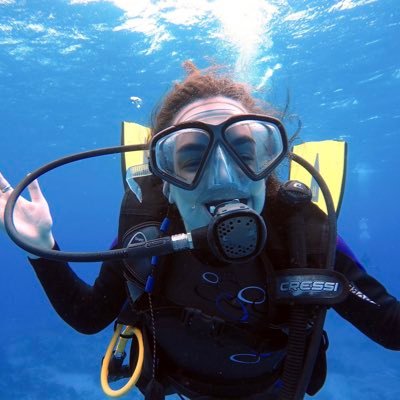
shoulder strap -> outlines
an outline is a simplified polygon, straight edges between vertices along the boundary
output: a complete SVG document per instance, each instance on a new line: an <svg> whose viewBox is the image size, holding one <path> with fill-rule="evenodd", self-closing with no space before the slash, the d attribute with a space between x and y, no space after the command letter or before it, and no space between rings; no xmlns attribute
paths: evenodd
<svg viewBox="0 0 400 400"><path fill-rule="evenodd" d="M263 217L267 223L267 230L268 228L266 251L275 269L286 268L290 263L288 255L288 247L286 227L286 223L288 216L285 207L281 206L274 201L268 201L263 213ZM319 209L315 204L310 204L304 211L304 216L306 227L306 241L307 255L310 267L318 268L324 265L327 246L328 231L327 218L324 212Z"/></svg>

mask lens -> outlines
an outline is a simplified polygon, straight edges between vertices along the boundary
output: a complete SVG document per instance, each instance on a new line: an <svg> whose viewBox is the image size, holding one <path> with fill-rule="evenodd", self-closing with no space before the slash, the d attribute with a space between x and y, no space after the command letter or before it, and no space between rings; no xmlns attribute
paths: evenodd
<svg viewBox="0 0 400 400"><path fill-rule="evenodd" d="M244 120L232 124L227 127L224 134L226 141L234 152L251 171L256 175L262 174L272 165L283 152L283 145L282 136L278 127L274 124L270 122L253 120Z"/></svg>
<svg viewBox="0 0 400 400"><path fill-rule="evenodd" d="M188 185L192 184L201 167L205 160L211 139L209 133L201 129L195 128L188 128L175 131L160 139L156 144L155 150L157 167L166 174Z"/></svg>

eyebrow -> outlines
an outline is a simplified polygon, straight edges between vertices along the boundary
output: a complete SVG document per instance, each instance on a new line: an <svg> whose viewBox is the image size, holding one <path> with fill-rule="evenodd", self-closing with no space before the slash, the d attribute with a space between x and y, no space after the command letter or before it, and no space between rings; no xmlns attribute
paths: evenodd
<svg viewBox="0 0 400 400"><path fill-rule="evenodd" d="M189 143L181 146L179 148L176 152L177 154L186 152L191 151L202 151L209 146L207 145L209 144L193 143Z"/></svg>
<svg viewBox="0 0 400 400"><path fill-rule="evenodd" d="M253 137L249 136L238 136L232 141L228 141L230 144L235 146L238 145L246 144L250 142L254 144L255 146L256 142Z"/></svg>

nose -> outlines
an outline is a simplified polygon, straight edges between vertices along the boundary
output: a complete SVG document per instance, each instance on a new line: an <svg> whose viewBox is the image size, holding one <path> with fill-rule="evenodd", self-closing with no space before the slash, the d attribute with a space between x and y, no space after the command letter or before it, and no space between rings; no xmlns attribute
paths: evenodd
<svg viewBox="0 0 400 400"><path fill-rule="evenodd" d="M234 166L232 163L228 163L229 158L228 157L222 148L218 145L212 158L209 166L210 170L210 182L213 186L218 185L230 184L234 182Z"/></svg>

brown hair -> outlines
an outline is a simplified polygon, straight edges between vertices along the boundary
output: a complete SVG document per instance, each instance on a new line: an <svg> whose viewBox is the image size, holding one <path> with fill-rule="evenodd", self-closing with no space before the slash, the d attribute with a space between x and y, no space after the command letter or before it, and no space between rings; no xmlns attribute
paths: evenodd
<svg viewBox="0 0 400 400"><path fill-rule="evenodd" d="M265 114L268 107L268 115L274 115L278 112L264 102L261 106L261 101L252 97L251 92L251 87L244 83L235 82L230 76L219 73L220 68L214 67L208 68L203 71L199 70L192 61L184 61L183 66L186 72L186 78L181 82L175 83L171 91L169 92L155 111L152 118L152 133L153 135L171 125L173 120L177 114L182 108L195 101L200 99L204 99L216 96L223 96L237 101L243 105L249 112L256 113Z"/></svg>
<svg viewBox="0 0 400 400"><path fill-rule="evenodd" d="M155 110L152 117L152 135L153 135L172 125L172 122L177 114L182 108L195 101L200 99L204 99L216 96L223 96L238 101L251 113L266 114L276 116L281 114L269 104L260 100L256 100L251 94L251 87L245 83L235 82L230 76L219 73L221 68L213 67L208 68L203 71L199 70L192 61L184 61L183 66L186 72L186 76L183 81L176 83L160 104ZM279 184L277 179L273 174L267 179L268 189L267 194L274 197Z"/></svg>

